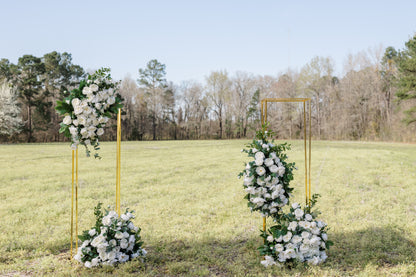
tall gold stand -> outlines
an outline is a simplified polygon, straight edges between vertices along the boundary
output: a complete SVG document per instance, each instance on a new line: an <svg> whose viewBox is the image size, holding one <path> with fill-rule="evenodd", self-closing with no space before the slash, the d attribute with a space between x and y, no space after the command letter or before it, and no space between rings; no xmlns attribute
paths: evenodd
<svg viewBox="0 0 416 277"><path fill-rule="evenodd" d="M266 121L267 123L267 118L268 114L267 113L268 103L277 102L302 103L303 103L304 135L304 142L305 164L305 193L306 205L310 205L311 193L311 99L309 98L267 98L262 100L261 101L261 122L262 126ZM266 231L266 219L264 216L263 221L263 230ZM306 119L307 119L306 113L307 115L306 108L306 102L309 102L308 108L308 125ZM309 132L308 137L309 143L307 149L307 124L309 127Z"/></svg>
<svg viewBox="0 0 416 277"><path fill-rule="evenodd" d="M78 248L78 167L78 147L76 150L72 150L72 169L71 206L71 235L70 254L72 260L73 258L74 231L74 205L75 207L75 243L76 251ZM120 201L121 185L121 158L120 160L121 154L121 110L119 108L117 118L117 134L116 175L116 210L119 215L121 214L121 210L120 206L121 200Z"/></svg>
<svg viewBox="0 0 416 277"><path fill-rule="evenodd" d="M117 121L117 148L116 167L116 171L117 169L116 176L116 210L119 216L121 215L120 205L121 205L120 195L121 193L121 109L118 110Z"/></svg>
<svg viewBox="0 0 416 277"><path fill-rule="evenodd" d="M72 180L71 193L72 191L71 200L71 241L70 250L71 260L73 256L73 249L74 235L73 237L74 229L74 199L75 201L75 239L76 249L78 249L78 147L76 150L72 150Z"/></svg>

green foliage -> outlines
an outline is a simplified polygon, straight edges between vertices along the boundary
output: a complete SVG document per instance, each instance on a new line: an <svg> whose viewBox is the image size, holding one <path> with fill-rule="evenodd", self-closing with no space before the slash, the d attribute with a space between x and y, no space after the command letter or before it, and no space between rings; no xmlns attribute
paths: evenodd
<svg viewBox="0 0 416 277"><path fill-rule="evenodd" d="M408 100L416 98L416 35L404 44L406 45L404 50L400 52L398 67L400 73L398 83L399 88L396 95L401 100ZM416 121L416 106L415 106L405 112L406 114L405 123L410 124Z"/></svg>

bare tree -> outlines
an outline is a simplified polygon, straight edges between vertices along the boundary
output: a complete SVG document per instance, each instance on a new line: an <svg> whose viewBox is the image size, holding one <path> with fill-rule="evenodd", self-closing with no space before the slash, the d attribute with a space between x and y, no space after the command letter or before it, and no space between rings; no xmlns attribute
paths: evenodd
<svg viewBox="0 0 416 277"><path fill-rule="evenodd" d="M207 94L208 98L212 105L212 109L218 121L219 127L218 138L222 138L223 132L223 124L224 112L226 103L229 98L230 88L230 82L227 71L213 71L206 79L207 85L206 83Z"/></svg>

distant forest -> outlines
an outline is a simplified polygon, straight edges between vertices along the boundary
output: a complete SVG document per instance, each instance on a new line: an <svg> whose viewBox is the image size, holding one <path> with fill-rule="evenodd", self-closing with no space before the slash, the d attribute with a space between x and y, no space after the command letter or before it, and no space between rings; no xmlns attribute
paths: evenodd
<svg viewBox="0 0 416 277"><path fill-rule="evenodd" d="M348 55L341 76L335 76L333 61L328 57L315 57L299 70L288 70L275 76L261 76L246 72L236 72L231 74L224 70L210 72L203 83L192 81L184 81L178 84L166 80L166 65L156 60L149 61L133 78L128 76L121 80L119 92L125 100L122 118L122 140L228 139L253 137L255 130L260 127L260 101L265 98L310 97L312 101L312 134L314 139L335 140L370 140L416 142L416 35L405 43L405 49L379 48ZM0 142L51 142L68 141L59 131L59 123L63 120L54 110L56 103L68 91L78 86L80 80L87 75L81 66L73 64L71 54L52 52L40 57L24 54L15 65L7 59L0 59ZM303 107L298 104L284 103L275 103L268 106L268 119L278 139L302 139L303 117ZM106 130L102 140L114 140L116 136L115 119Z"/></svg>

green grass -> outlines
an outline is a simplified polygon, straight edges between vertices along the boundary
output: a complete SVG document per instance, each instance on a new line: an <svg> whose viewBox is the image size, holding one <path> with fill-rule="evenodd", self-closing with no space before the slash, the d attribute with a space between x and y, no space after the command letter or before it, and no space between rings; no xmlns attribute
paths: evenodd
<svg viewBox="0 0 416 277"><path fill-rule="evenodd" d="M86 269L69 260L71 175L71 153L68 144L42 144L0 145L0 275L35 276L47 275L70 276L143 275L154 276L171 275L205 276L210 275L231 276L236 275L313 276L416 276L416 145L407 144L313 141L312 158L312 190L322 195L318 203L322 218L331 226L329 236L335 243L328 253L328 261L317 267L286 269L261 267L257 247L262 243L258 233L263 221L257 213L251 213L247 207L241 180L236 179L247 157L239 151L247 141L240 140L211 141L122 142L122 207L136 210L135 224L142 228L142 234L149 260L144 264L136 260L113 268ZM80 232L94 224L93 208L100 201L107 205L115 205L115 143L102 143L102 160L87 159L80 148L79 202ZM295 201L304 202L303 150L301 141L293 141L289 156L299 167L293 185L295 189Z"/></svg>

